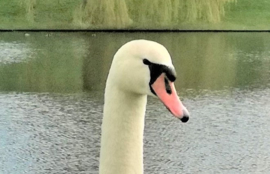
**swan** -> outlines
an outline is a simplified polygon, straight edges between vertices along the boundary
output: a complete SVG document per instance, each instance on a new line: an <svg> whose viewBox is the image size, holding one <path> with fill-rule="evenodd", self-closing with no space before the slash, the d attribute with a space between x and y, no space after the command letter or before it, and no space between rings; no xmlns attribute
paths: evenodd
<svg viewBox="0 0 270 174"><path fill-rule="evenodd" d="M147 40L134 40L125 44L115 53L106 82L102 125L99 174L143 174L143 142L144 120L147 101L147 95L152 96L157 96L172 114L183 122L187 122L189 118L189 112L179 99L173 83L176 79L176 73L169 54L166 48L162 45L156 42Z"/></svg>

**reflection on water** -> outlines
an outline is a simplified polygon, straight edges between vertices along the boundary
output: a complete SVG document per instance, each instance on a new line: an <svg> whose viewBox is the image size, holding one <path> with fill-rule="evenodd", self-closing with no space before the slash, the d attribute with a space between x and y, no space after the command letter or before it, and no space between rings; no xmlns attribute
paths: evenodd
<svg viewBox="0 0 270 174"><path fill-rule="evenodd" d="M120 46L126 42L135 39L142 38L154 40L163 44L167 47L173 58L174 63L177 70L179 79L176 84L181 90L186 89L194 89L197 91L202 89L219 90L226 88L257 88L269 86L269 68L270 62L269 57L270 37L262 33L255 34L241 33L222 34L212 33L168 33L164 34L156 33L99 33L95 34L89 33L78 33L70 34L56 33L47 38L45 33L34 33L27 37L20 33L8 34L10 33L2 33L0 44L1 49L0 60L0 70L1 74L0 85L0 90L5 91L55 92L80 92L86 90L99 90L104 88L106 78L111 61L113 55Z"/></svg>
<svg viewBox="0 0 270 174"><path fill-rule="evenodd" d="M270 170L270 141L269 137L270 129L270 38L267 33L92 33L54 33L49 37L44 33L31 33L29 37L25 37L22 33L0 33L0 129L0 173L98 173L98 166L100 127L102 117L103 93L106 78L113 55L120 46L130 40L141 38L155 40L165 45L171 54L178 74L176 86L192 115L190 122L186 124L182 124L173 118L166 110L159 101L149 98L146 116L145 141L145 173L235 173L263 173L267 174Z"/></svg>
<svg viewBox="0 0 270 174"><path fill-rule="evenodd" d="M32 57L32 55L34 52L30 50L31 49L27 46L28 45L24 43L8 42L0 42L0 48L1 52L0 57L0 63L3 64L7 64L18 63L23 61L27 61L24 59L28 59Z"/></svg>

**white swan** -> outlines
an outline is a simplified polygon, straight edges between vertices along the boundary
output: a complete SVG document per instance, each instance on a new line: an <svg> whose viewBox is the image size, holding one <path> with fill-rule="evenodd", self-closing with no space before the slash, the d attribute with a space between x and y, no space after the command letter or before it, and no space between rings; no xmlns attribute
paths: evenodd
<svg viewBox="0 0 270 174"><path fill-rule="evenodd" d="M104 113L102 127L101 149L100 156L100 165L99 170L100 174L143 174L143 141L144 121L147 99L147 95L156 96L159 98L172 114L184 122L188 121L189 115L188 111L182 104L177 95L173 82L176 78L176 74L169 54L165 47L153 41L141 40L136 40L127 43L120 48L115 55L110 69L106 84L105 95Z"/></svg>

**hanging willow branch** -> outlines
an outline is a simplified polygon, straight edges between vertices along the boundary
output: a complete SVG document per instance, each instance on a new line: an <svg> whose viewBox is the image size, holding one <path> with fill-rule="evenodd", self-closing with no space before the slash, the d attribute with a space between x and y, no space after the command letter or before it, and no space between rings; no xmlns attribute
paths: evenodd
<svg viewBox="0 0 270 174"><path fill-rule="evenodd" d="M33 22L34 20L34 9L36 5L36 0L20 0L20 4L25 11L26 17L29 22Z"/></svg>
<svg viewBox="0 0 270 174"><path fill-rule="evenodd" d="M124 28L128 26L133 22L134 26L150 27L153 26L176 25L182 22L190 22L201 21L215 23L220 22L222 17L225 15L225 5L230 2L234 2L237 0L165 0L118 0L83 0L83 1L80 7L76 9L74 19L75 22L82 24L87 24L90 26L99 26L107 28Z"/></svg>
<svg viewBox="0 0 270 174"><path fill-rule="evenodd" d="M110 1L106 0L87 0L89 1L84 0L82 4L79 8L75 10L75 22L76 22L82 25L84 24L90 26L102 26L106 28L119 28L124 27L132 23L132 21L129 16L127 7L125 1L121 0L114 0Z"/></svg>

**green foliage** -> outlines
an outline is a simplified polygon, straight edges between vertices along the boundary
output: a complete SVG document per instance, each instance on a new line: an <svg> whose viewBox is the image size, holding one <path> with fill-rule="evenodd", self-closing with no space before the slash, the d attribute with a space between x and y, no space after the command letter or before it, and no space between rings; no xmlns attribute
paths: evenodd
<svg viewBox="0 0 270 174"><path fill-rule="evenodd" d="M268 0L259 0L255 1L251 0L239 0L238 3L234 4L234 5L229 7L230 12L227 13L224 19L224 22L225 20L227 24L234 24L230 26L232 27L230 28L236 29L234 28L241 29L269 29L270 19L270 1Z"/></svg>
<svg viewBox="0 0 270 174"><path fill-rule="evenodd" d="M182 22L186 21L191 22L197 21L216 22L220 22L221 18L224 14L224 7L227 2L232 2L235 0L207 0L203 1L199 0L170 0L166 1L158 0L153 1L147 0L149 1L142 1L140 5L139 11L137 8L131 12L134 19L138 22L144 21L149 22L153 21L157 23L161 23L161 22L170 24ZM136 6L138 7L137 1L130 1L129 7L130 6L132 10L132 7Z"/></svg>
<svg viewBox="0 0 270 174"><path fill-rule="evenodd" d="M8 17L20 15L24 13L22 7L21 9L20 3L17 2L19 1L13 0L8 0L10 1L4 0L0 0L0 16L3 17Z"/></svg>
<svg viewBox="0 0 270 174"><path fill-rule="evenodd" d="M121 0L105 1L107 0L86 0L82 2L82 3L74 12L74 18L73 22L78 26L85 28L91 27L93 28L97 27L110 28L123 28L127 26L132 23L132 21L129 16L128 11L127 5L126 5L125 1Z"/></svg>
<svg viewBox="0 0 270 174"><path fill-rule="evenodd" d="M5 29L33 29L37 28L42 29L51 29L86 28L95 29L118 28L130 28L151 29L149 28L168 29L269 29L270 17L270 1L266 0L237 0L202 0L124 0L68 0L0 0L0 28Z"/></svg>
<svg viewBox="0 0 270 174"><path fill-rule="evenodd" d="M0 0L0 14L1 28L9 29L32 28L46 28L44 29L51 28L72 28L73 11L74 11L76 7L80 4L80 1L68 0L46 0L42 1L36 0Z"/></svg>
<svg viewBox="0 0 270 174"><path fill-rule="evenodd" d="M169 28L176 28L180 23L187 22L191 22L202 21L214 23L220 22L221 18L225 13L225 4L228 2L232 2L235 0L207 0L203 1L199 0L166 0L168 1L160 0L125 0L127 1L119 0L109 1L101 0L88 0L83 3L80 7L75 10L74 22L79 24L83 26L107 28L124 28L128 27L141 28L158 28L162 27Z"/></svg>

